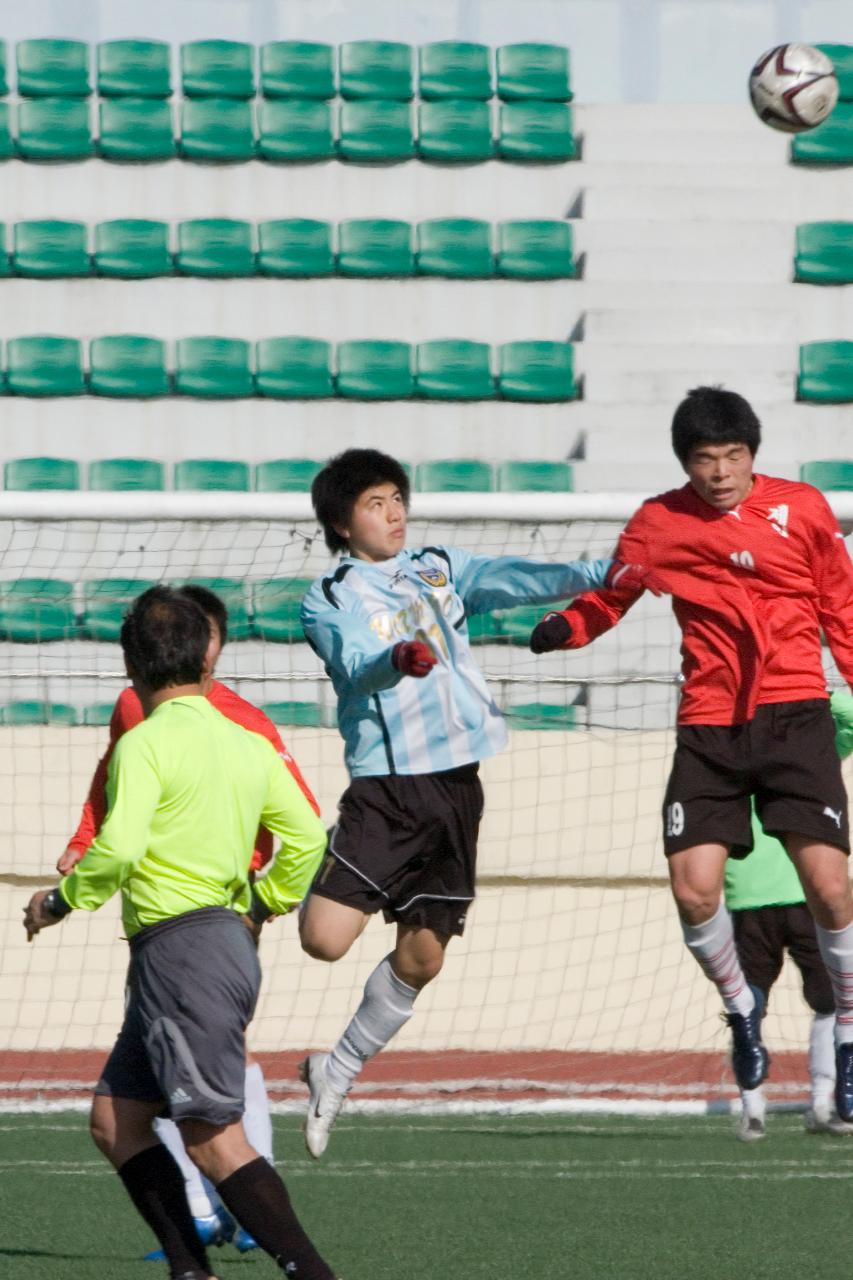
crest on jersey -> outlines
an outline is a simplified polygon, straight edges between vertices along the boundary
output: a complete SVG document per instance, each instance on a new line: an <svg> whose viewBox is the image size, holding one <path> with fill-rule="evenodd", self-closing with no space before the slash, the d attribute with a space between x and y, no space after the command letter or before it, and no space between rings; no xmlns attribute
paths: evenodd
<svg viewBox="0 0 853 1280"><path fill-rule="evenodd" d="M448 580L446 575L441 569L418 571L418 575L427 585L437 588L447 586Z"/></svg>
<svg viewBox="0 0 853 1280"><path fill-rule="evenodd" d="M788 504L781 504L778 506L770 508L767 518L771 523L771 527L779 534L786 539L789 536L787 527L789 515L789 508Z"/></svg>

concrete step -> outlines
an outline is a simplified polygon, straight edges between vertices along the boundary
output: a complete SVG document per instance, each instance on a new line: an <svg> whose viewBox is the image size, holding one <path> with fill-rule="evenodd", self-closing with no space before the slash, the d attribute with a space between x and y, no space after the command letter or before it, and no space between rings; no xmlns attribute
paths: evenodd
<svg viewBox="0 0 853 1280"><path fill-rule="evenodd" d="M795 320L792 312L776 308L742 308L727 306L710 307L698 305L692 309L650 307L639 314L635 309L617 309L591 308L584 313L582 334L585 343L632 341L640 339L644 342L679 342L730 343L736 340L750 344L791 343L795 341Z"/></svg>
<svg viewBox="0 0 853 1280"><path fill-rule="evenodd" d="M713 352L706 354L704 363L676 372L670 370L638 370L616 371L598 368L584 377L584 399L592 404L647 405L664 405L668 414L691 388L699 385L721 385L740 393L752 402L794 401L796 379L793 371L757 372L748 368L727 368L725 364L714 362Z"/></svg>
<svg viewBox="0 0 853 1280"><path fill-rule="evenodd" d="M788 405L762 406L753 404L762 425L762 442L758 456L758 469L775 475L779 466L788 467L812 460L850 456L852 446L849 410L846 422L841 414L829 413L828 420L819 420L822 406ZM644 462L651 456L665 456L669 451L669 424L675 405L667 406L620 406L611 423L593 426L591 421L585 426L584 461L605 463L616 459L621 463ZM786 418L786 414L798 409L805 411L794 419Z"/></svg>
<svg viewBox="0 0 853 1280"><path fill-rule="evenodd" d="M693 371L704 367L725 369L731 374L749 373L778 373L792 376L797 364L797 347L792 343L690 342L648 342L644 341L608 342L587 340L575 347L576 368L583 373L664 372Z"/></svg>
<svg viewBox="0 0 853 1280"><path fill-rule="evenodd" d="M690 163L724 168L730 165L754 165L758 168L772 169L787 163L789 142L785 135L760 128L750 132L718 130L710 127L705 131L688 129L660 132L653 130L598 130L592 122L583 132L582 156L584 161L596 164L630 162L640 159L646 163L667 164Z"/></svg>
<svg viewBox="0 0 853 1280"><path fill-rule="evenodd" d="M782 183L773 183L765 187L727 188L714 185L691 187L663 186L587 186L583 192L582 217L588 221L624 219L629 222L648 219L674 220L719 221L752 221L789 223L797 217L798 194L793 188Z"/></svg>
<svg viewBox="0 0 853 1280"><path fill-rule="evenodd" d="M748 102L738 104L668 103L622 103L576 104L575 109L576 126L589 132L645 135L651 132L668 135L679 134L686 135L707 132L753 136L762 129Z"/></svg>
<svg viewBox="0 0 853 1280"><path fill-rule="evenodd" d="M572 221L575 244L578 250L593 253L625 248L639 251L677 248L680 253L695 250L701 253L730 251L747 252L754 255L792 258L794 251L793 230L787 222L774 222L758 225L753 221L740 222L729 220L712 223L671 218L663 219L601 220L585 217Z"/></svg>
<svg viewBox="0 0 853 1280"><path fill-rule="evenodd" d="M790 245L769 243L766 250L758 252L752 247L733 246L728 248L706 243L705 247L682 248L677 238L669 248L660 247L642 250L619 248L589 252L584 264L585 277L592 281L646 281L657 286L661 282L688 282L704 285L725 282L738 283L779 283L790 278L792 249Z"/></svg>

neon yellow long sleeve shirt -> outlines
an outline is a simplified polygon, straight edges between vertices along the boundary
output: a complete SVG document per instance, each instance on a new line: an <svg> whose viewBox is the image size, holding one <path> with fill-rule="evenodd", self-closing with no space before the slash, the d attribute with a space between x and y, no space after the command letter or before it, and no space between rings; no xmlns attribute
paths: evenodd
<svg viewBox="0 0 853 1280"><path fill-rule="evenodd" d="M108 811L100 832L74 871L61 883L60 892L70 907L95 910L121 890L123 922L128 938L144 927L198 908L223 905L245 913L252 899L248 876L257 828L261 823L282 839L282 845L255 891L272 913L283 913L304 898L326 846L325 830L300 789L268 741L226 719L202 696L170 698L119 740L110 762L107 784Z"/></svg>

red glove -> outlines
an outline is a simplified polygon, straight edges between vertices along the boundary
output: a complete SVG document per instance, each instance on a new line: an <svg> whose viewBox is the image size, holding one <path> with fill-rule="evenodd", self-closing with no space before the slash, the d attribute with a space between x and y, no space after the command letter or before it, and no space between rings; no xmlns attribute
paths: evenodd
<svg viewBox="0 0 853 1280"><path fill-rule="evenodd" d="M645 590L649 590L656 596L663 594L662 588L658 585L653 571L641 565L623 563L617 560L613 562L605 581L605 588L624 590L633 592Z"/></svg>
<svg viewBox="0 0 853 1280"><path fill-rule="evenodd" d="M430 646L420 641L401 641L393 648L391 656L392 662L396 669L404 675L420 678L426 677L438 661Z"/></svg>

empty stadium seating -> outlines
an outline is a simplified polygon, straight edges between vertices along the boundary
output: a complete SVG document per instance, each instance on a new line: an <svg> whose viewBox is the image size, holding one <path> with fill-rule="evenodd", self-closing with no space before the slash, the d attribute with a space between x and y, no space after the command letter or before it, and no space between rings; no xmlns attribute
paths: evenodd
<svg viewBox="0 0 853 1280"><path fill-rule="evenodd" d="M163 464L155 459L118 458L95 460L89 464L87 479L89 491L162 491L165 487L165 476Z"/></svg>
<svg viewBox="0 0 853 1280"><path fill-rule="evenodd" d="M174 489L179 490L204 491L216 490L237 491L248 491L250 487L250 471L247 463L236 460L210 459L188 459L176 464L174 471Z"/></svg>
<svg viewBox="0 0 853 1280"><path fill-rule="evenodd" d="M118 335L93 339L89 348L90 367L88 383L91 394L123 398L146 398L167 395L170 389L170 377L167 369L165 344L157 338L134 335Z"/></svg>
<svg viewBox="0 0 853 1280"><path fill-rule="evenodd" d="M90 262L87 245L87 229L84 223L59 221L23 221L15 224L13 229L11 267L15 274L26 277L39 278L84 276L89 274Z"/></svg>
<svg viewBox="0 0 853 1280"><path fill-rule="evenodd" d="M68 161L82 159L92 155L94 148L91 132L89 103L85 98L47 97L21 100L17 109L17 149L22 158L41 161Z"/></svg>
<svg viewBox="0 0 853 1280"><path fill-rule="evenodd" d="M808 165L845 165L853 163L853 100L838 103L827 120L816 128L794 136L791 145L791 158L795 164Z"/></svg>
<svg viewBox="0 0 853 1280"><path fill-rule="evenodd" d="M406 399L414 395L415 385L412 364L412 353L409 344L395 341L351 341L338 344L336 386L338 394L346 398L359 399Z"/></svg>
<svg viewBox="0 0 853 1280"><path fill-rule="evenodd" d="M335 72L335 52L333 46L326 44L293 40L270 42L262 46L260 52L260 85L262 94L267 98L330 100L336 93Z"/></svg>
<svg viewBox="0 0 853 1280"><path fill-rule="evenodd" d="M340 93L344 99L384 99L408 102L414 96L413 51L411 46L397 42L364 40L344 43L339 48Z"/></svg>
<svg viewBox="0 0 853 1280"><path fill-rule="evenodd" d="M422 45L419 50L418 94L424 100L460 99L487 100L492 96L493 90L490 49L482 44L447 40Z"/></svg>
<svg viewBox="0 0 853 1280"><path fill-rule="evenodd" d="M135 598L146 590L155 585L154 580L109 578L86 581L83 590L83 609L81 621L81 632L84 637L92 640L118 642L123 618Z"/></svg>
<svg viewBox="0 0 853 1280"><path fill-rule="evenodd" d="M839 99L843 102L853 101L853 45L820 43L816 46L825 53L831 59L839 86Z"/></svg>
<svg viewBox="0 0 853 1280"><path fill-rule="evenodd" d="M32 336L9 339L6 344L6 389L13 394L29 396L65 396L82 394L85 388L81 344L77 339L54 336Z"/></svg>
<svg viewBox="0 0 853 1280"><path fill-rule="evenodd" d="M341 275L393 277L414 275L415 258L411 225L407 222L384 219L352 219L338 224L338 241L337 270Z"/></svg>
<svg viewBox="0 0 853 1280"><path fill-rule="evenodd" d="M174 132L172 107L168 101L124 98L102 100L99 107L99 128L98 153L103 159L130 162L149 162L167 160L177 155L177 144Z"/></svg>
<svg viewBox="0 0 853 1280"><path fill-rule="evenodd" d="M333 112L330 102L314 99L263 100L258 109L258 154L263 158L271 161L303 163L332 159L336 153Z"/></svg>
<svg viewBox="0 0 853 1280"><path fill-rule="evenodd" d="M257 344L255 387L260 396L278 399L314 399L334 396L335 390L331 345L319 339L296 337L267 338Z"/></svg>
<svg viewBox="0 0 853 1280"><path fill-rule="evenodd" d="M800 348L800 372L798 382L798 395L801 400L820 402L853 402L853 341L827 341L803 344Z"/></svg>
<svg viewBox="0 0 853 1280"><path fill-rule="evenodd" d="M123 219L97 223L95 227L93 265L95 272L103 276L129 279L151 277L168 274L173 270L173 261L169 245L169 225L163 222L139 219Z"/></svg>
<svg viewBox="0 0 853 1280"><path fill-rule="evenodd" d="M280 219L258 223L258 249L257 262L259 273L277 277L321 277L333 274L335 270L335 255L331 223L313 219Z"/></svg>
<svg viewBox="0 0 853 1280"><path fill-rule="evenodd" d="M180 339L176 345L176 366L174 387L177 394L208 398L239 398L253 395L254 386L250 362L250 344L242 340L216 337L193 337Z"/></svg>
<svg viewBox="0 0 853 1280"><path fill-rule="evenodd" d="M251 225L247 222L231 219L198 219L181 222L178 227L178 242L174 263L181 274L208 277L248 276L255 273L256 267Z"/></svg>
<svg viewBox="0 0 853 1280"><path fill-rule="evenodd" d="M226 40L212 39L188 42L181 46L181 83L184 96L190 98L222 98L249 99L255 95L254 50L248 43Z"/></svg>
<svg viewBox="0 0 853 1280"><path fill-rule="evenodd" d="M840 284L853 283L853 222L838 221L801 224L796 229L795 280L817 284Z"/></svg>
<svg viewBox="0 0 853 1280"><path fill-rule="evenodd" d="M97 47L97 91L101 97L116 98L167 98L172 94L171 71L171 50L167 43L155 40L127 40L102 41Z"/></svg>
<svg viewBox="0 0 853 1280"><path fill-rule="evenodd" d="M823 490L832 491L853 491L853 460L817 460L803 464L800 469L800 479L805 482Z"/></svg>
<svg viewBox="0 0 853 1280"><path fill-rule="evenodd" d="M46 457L33 457L7 461L4 465L4 488L8 490L26 491L31 490L76 490L79 486L79 466L73 459Z"/></svg>
<svg viewBox="0 0 853 1280"><path fill-rule="evenodd" d="M496 53L497 73L497 94L503 100L550 100L567 103L571 98L569 50L563 47L545 44L519 43L500 47Z"/></svg>
<svg viewBox="0 0 853 1280"><path fill-rule="evenodd" d="M88 44L77 40L59 39L32 39L18 42L16 48L17 90L22 97L45 98L85 98L92 92L89 76L90 48Z"/></svg>

